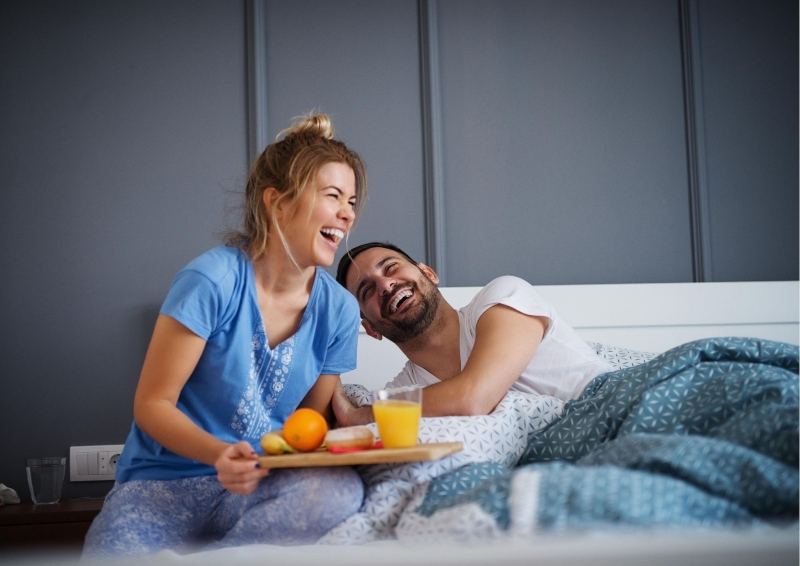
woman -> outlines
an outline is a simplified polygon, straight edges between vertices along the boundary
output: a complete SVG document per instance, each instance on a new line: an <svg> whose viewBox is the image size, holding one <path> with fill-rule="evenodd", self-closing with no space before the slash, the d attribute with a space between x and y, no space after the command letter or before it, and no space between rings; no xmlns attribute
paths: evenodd
<svg viewBox="0 0 800 566"><path fill-rule="evenodd" d="M117 466L117 481L86 537L84 555L143 554L167 548L179 549L210 540L222 546L256 543L311 543L360 507L364 486L351 468L269 470L259 468L255 448L264 432L281 428L286 417L300 406L311 407L330 417L330 400L341 373L355 368L359 312L355 300L320 267L332 265L339 242L346 236L366 195L366 173L360 157L335 138L328 116L321 114L301 118L269 145L255 162L246 187L244 229L223 245L202 254L178 273L163 304L145 358L134 400L134 423Z"/></svg>

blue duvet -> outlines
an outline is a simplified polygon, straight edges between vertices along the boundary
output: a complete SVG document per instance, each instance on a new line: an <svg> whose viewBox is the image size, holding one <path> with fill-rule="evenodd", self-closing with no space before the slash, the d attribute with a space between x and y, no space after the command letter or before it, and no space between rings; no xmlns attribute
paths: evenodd
<svg viewBox="0 0 800 566"><path fill-rule="evenodd" d="M513 470L496 463L472 463L432 480L420 505L413 511L421 517L435 518L436 514L458 506L478 506L504 530L513 529L515 521L533 524L537 530L615 526L751 526L795 522L798 516L798 347L787 344L748 338L716 338L691 342L671 350L643 364L596 377L579 398L566 404L562 417L529 439L526 450Z"/></svg>

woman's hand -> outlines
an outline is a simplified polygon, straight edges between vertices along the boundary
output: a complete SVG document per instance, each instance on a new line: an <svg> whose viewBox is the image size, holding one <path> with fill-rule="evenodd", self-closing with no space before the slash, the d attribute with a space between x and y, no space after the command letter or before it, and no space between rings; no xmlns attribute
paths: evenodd
<svg viewBox="0 0 800 566"><path fill-rule="evenodd" d="M254 492L259 482L269 473L268 469L258 468L258 456L247 441L241 441L237 443L229 445L221 452L214 465L217 471L217 478L222 485L231 492L242 495L247 495Z"/></svg>
<svg viewBox="0 0 800 566"><path fill-rule="evenodd" d="M371 406L356 407L350 402L341 385L338 385L334 391L331 400L332 409L338 425L342 427L347 426L364 425L373 421L373 416Z"/></svg>

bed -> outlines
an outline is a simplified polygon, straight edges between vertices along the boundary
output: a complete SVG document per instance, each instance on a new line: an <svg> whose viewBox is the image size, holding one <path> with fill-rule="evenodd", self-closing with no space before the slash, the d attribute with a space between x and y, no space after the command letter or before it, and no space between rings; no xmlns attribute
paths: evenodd
<svg viewBox="0 0 800 566"><path fill-rule="evenodd" d="M188 554L162 553L157 558L167 563L188 561L194 564L416 564L581 564L797 564L798 538L796 518L777 528L704 528L703 523L644 530L629 527L544 529L526 518L535 515L536 505L545 505L540 498L530 497L547 478L539 474L517 473L516 465L530 456L532 440L553 429L566 415L563 402L549 397L536 398L511 392L490 416L423 419L420 435L423 441L458 440L464 442L464 451L439 461L409 464L362 466L359 470L367 488L363 509L326 535L317 545L298 547L256 545ZM664 357L655 355L685 343L712 336L751 336L798 345L798 282L751 282L737 283L541 286L536 288L612 365L634 373ZM342 377L349 395L356 403L366 402L368 391L381 387L405 363L402 353L389 341L376 341L363 334L359 338L359 369ZM457 308L468 302L478 288L442 288L443 295ZM672 496L669 486L657 486L668 498L691 498L683 494ZM796 437L796 413L789 424ZM765 343L754 342L759 353ZM700 349L709 348L703 340Z"/></svg>

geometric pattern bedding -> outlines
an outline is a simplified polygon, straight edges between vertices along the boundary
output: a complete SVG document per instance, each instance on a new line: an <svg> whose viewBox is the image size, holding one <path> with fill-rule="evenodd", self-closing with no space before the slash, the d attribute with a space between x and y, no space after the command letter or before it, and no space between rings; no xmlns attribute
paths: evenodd
<svg viewBox="0 0 800 566"><path fill-rule="evenodd" d="M418 538L434 528L438 537L456 537L469 531L469 522L480 515L480 532L487 532L487 524L494 525L495 531L519 535L568 529L666 526L725 527L784 525L798 520L798 347L761 340L735 338L702 340L680 346L645 364L597 377L580 398L567 404L560 419L531 439L517 467L509 469L490 464L470 464L435 479L410 502L395 534L400 538Z"/></svg>
<svg viewBox="0 0 800 566"><path fill-rule="evenodd" d="M564 402L553 397L510 391L490 415L469 417L447 417L423 418L420 423L419 437L421 442L461 441L464 446L463 451L441 460L400 465L395 464L363 466L357 467L365 484L365 499L360 511L327 534L320 542L331 544L354 544L395 537L401 514L415 495L432 479L470 463L493 463L501 469L511 468L518 461L527 445L529 437L558 418L563 408ZM597 353L606 359L614 368L631 367L649 359L656 355L598 343L592 345ZM355 405L362 406L371 402L369 391L360 385L344 384L344 390ZM377 434L375 423L368 425Z"/></svg>
<svg viewBox="0 0 800 566"><path fill-rule="evenodd" d="M650 360L655 357L658 353L637 351L627 348L595 342L588 343L599 356L608 361L614 370L623 369L636 366Z"/></svg>
<svg viewBox="0 0 800 566"><path fill-rule="evenodd" d="M434 478L470 463L481 462L492 462L506 469L514 465L525 449L529 437L555 420L561 413L563 402L552 397L531 395L510 391L490 415L470 417L445 417L423 418L420 423L419 437L421 442L461 441L465 450L448 457L429 462L356 466L365 484L365 499L360 511L329 532L320 542L331 544L355 544L395 537L395 530L401 515L408 503L424 485ZM368 393L362 388L347 384L345 389L355 403L368 401ZM374 423L367 425L377 434Z"/></svg>
<svg viewBox="0 0 800 566"><path fill-rule="evenodd" d="M620 525L752 525L778 520L797 521L798 480L797 475L798 413L797 346L739 338L694 341L657 356L594 343L595 350L621 370L598 376L579 398L566 404L550 397L510 392L490 416L422 419L420 435L423 442L462 440L466 451L435 462L359 467L366 487L363 509L327 534L320 543L359 543L388 538L417 540L466 539L503 534L529 534L537 531ZM363 388L345 386L353 401L367 401Z"/></svg>

